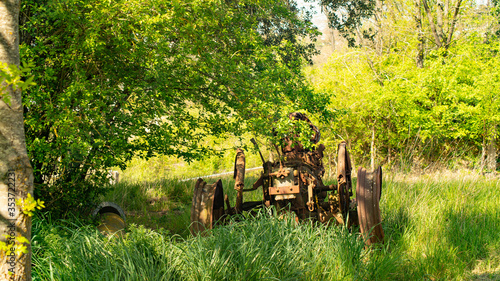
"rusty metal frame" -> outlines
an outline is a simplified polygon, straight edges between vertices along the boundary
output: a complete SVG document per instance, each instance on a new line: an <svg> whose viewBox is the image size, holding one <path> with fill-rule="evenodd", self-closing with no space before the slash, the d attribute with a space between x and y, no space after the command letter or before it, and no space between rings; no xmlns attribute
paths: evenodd
<svg viewBox="0 0 500 281"><path fill-rule="evenodd" d="M297 219L306 219L311 218L324 223L344 224L348 226L359 225L362 234L366 241L367 245L383 242L384 234L381 225L381 219L379 202L381 194L382 182L382 171L380 167L372 172L368 172L363 168L358 169L358 179L356 191L356 199L352 199L353 195L351 173L352 165L346 141L342 141L338 146L337 183L325 187L322 181L324 170L322 162L324 145L320 144L311 150L304 149L302 145L294 146L288 141L282 149L277 162L265 161L259 149L259 153L263 162L263 171L261 175L251 188L244 188L245 170L245 156L242 149L237 149L235 158L234 173L236 196L235 206L231 207L228 197L224 195L221 180L210 185L201 179L197 181L194 190L191 212L191 232L196 235L214 227L218 222L224 222L225 217L262 207L276 206L278 212L287 205L283 212L294 212ZM243 193L256 190L262 186L263 197L262 201L248 202L243 202ZM299 115L308 121L317 134L311 141L319 141L319 132L304 115ZM257 142L251 140L258 150Z"/></svg>

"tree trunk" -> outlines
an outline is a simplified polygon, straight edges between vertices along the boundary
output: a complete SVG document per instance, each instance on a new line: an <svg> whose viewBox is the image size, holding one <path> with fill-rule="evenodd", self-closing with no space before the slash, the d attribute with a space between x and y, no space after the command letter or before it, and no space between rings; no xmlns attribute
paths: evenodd
<svg viewBox="0 0 500 281"><path fill-rule="evenodd" d="M391 167L391 145L389 141L388 142L387 157L387 161L388 167ZM388 120L387 131L387 133L391 132L392 127L391 118L389 115L387 119Z"/></svg>
<svg viewBox="0 0 500 281"><path fill-rule="evenodd" d="M2 241L12 248L24 244L17 239L22 236L31 241L31 219L22 213L16 201L18 199L25 199L28 193L33 193L33 171L27 154L23 120L23 107L21 99L21 92L1 81L5 91L1 93L0 106L0 233ZM19 67L19 31L18 27L20 0L2 0L0 7L0 62ZM4 251L0 256L0 280L31 280L31 248L29 244L25 244L29 251L25 254L12 252L8 257Z"/></svg>
<svg viewBox="0 0 500 281"><path fill-rule="evenodd" d="M434 22L434 18L432 12L430 8L427 0L419 0L424 11L428 18L429 25L431 29L431 32L434 38L434 42L438 48L444 47L446 50L450 46L457 23L460 9L461 8L462 0L458 0L454 5L453 16L450 20L448 14L449 12L448 3L444 4L439 0L436 6L436 23ZM446 17L447 26L448 34L445 34L443 25L445 21L442 16Z"/></svg>
<svg viewBox="0 0 500 281"><path fill-rule="evenodd" d="M420 2L422 0L417 0L415 1L416 11L415 18L418 35L417 39L418 41L418 46L416 60L416 65L419 69L424 67L424 46L425 38L422 29L422 12Z"/></svg>
<svg viewBox="0 0 500 281"><path fill-rule="evenodd" d="M388 147L388 151L387 160L388 158L387 163L388 165L391 169L391 146L389 143Z"/></svg>
<svg viewBox="0 0 500 281"><path fill-rule="evenodd" d="M441 42L444 42L445 34L444 36L443 26L444 22L443 21L444 8L444 4L442 1L438 0L436 4L436 22L437 32Z"/></svg>
<svg viewBox="0 0 500 281"><path fill-rule="evenodd" d="M462 0L458 0L454 8L454 13L450 29L446 43L446 46L444 47L448 48L450 46L453 34L458 20L458 16L461 6Z"/></svg>
<svg viewBox="0 0 500 281"><path fill-rule="evenodd" d="M434 41L436 45L438 48L442 47L442 42L440 39L440 37L436 28L432 14L427 2L427 0L420 0L422 1L422 5L426 14L428 17L429 24L431 28L432 34L434 38Z"/></svg>
<svg viewBox="0 0 500 281"><path fill-rule="evenodd" d="M383 50L383 43L384 45L382 33L383 29L382 22L382 18L383 2L380 0L376 0L375 3L375 18L377 25L377 29L375 46L376 54L381 57Z"/></svg>
<svg viewBox="0 0 500 281"><path fill-rule="evenodd" d="M497 150L496 147L496 125L494 125L491 132L488 140L487 149L486 166L488 171L495 172L496 170Z"/></svg>
<svg viewBox="0 0 500 281"><path fill-rule="evenodd" d="M328 178L331 179L332 177L332 166L331 155L333 154L329 153L328 156L328 161L329 169Z"/></svg>
<svg viewBox="0 0 500 281"><path fill-rule="evenodd" d="M488 134L487 130L486 121L484 121L483 128L483 133L484 131L483 138L481 149L480 166L480 172L483 173L486 166L486 158L487 152L486 154L487 149L486 147L487 141L486 141Z"/></svg>
<svg viewBox="0 0 500 281"><path fill-rule="evenodd" d="M375 128L373 124L372 126L372 131L371 148L371 169L374 170L375 168L376 149L375 146Z"/></svg>
<svg viewBox="0 0 500 281"><path fill-rule="evenodd" d="M481 148L482 148L480 162L480 171L482 174L486 165L486 150L487 152L486 145L486 139L484 136L483 141Z"/></svg>
<svg viewBox="0 0 500 281"><path fill-rule="evenodd" d="M335 34L335 30L333 29L331 29L332 43L332 51L335 52L336 50L336 43Z"/></svg>

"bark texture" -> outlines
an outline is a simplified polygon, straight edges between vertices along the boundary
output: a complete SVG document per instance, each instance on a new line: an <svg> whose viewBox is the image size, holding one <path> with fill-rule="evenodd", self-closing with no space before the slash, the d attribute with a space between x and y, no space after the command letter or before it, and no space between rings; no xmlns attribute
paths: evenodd
<svg viewBox="0 0 500 281"><path fill-rule="evenodd" d="M496 137L496 125L492 126L491 133L488 141L487 148L487 152L486 165L488 170L493 172L496 171L497 158Z"/></svg>
<svg viewBox="0 0 500 281"><path fill-rule="evenodd" d="M441 0L436 2L435 12L433 12L427 0L420 0L424 12L427 16L428 20L434 40L435 45L439 48L443 47L447 50L452 42L453 35L457 24L459 14L462 4L462 0L457 0L456 3L452 3L453 9L453 14L451 18L448 16L450 3L447 0L444 4ZM448 35L444 30L446 27ZM434 15L435 13L436 20L434 20Z"/></svg>
<svg viewBox="0 0 500 281"><path fill-rule="evenodd" d="M28 193L33 193L33 172L27 154L23 121L23 109L20 90L14 90L12 86L7 86L1 94L3 98L9 95L9 103L4 99L0 99L0 233L2 241L10 243L16 240L6 238L4 234L14 235L18 237L23 236L31 241L31 219L22 213L17 203L13 205L14 199L25 199ZM19 31L18 27L20 0L1 0L0 5L0 62L19 66ZM31 247L27 244L23 244L28 247L28 253L7 256L5 252L0 253L0 280L31 280Z"/></svg>
<svg viewBox="0 0 500 281"><path fill-rule="evenodd" d="M424 34L422 30L422 17L421 0L417 0L413 2L415 2L416 12L414 18L415 18L416 26L418 34L417 41L418 39L418 46L416 60L416 65L419 69L424 67L424 49L425 39Z"/></svg>

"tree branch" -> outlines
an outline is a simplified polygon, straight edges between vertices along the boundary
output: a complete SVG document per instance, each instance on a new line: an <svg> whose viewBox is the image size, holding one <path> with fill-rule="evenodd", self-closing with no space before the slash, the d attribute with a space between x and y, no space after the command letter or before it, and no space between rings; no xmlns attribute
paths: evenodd
<svg viewBox="0 0 500 281"><path fill-rule="evenodd" d="M446 42L445 48L447 49L451 43L452 38L455 28L457 21L457 19L460 8L462 1L463 0L458 0L456 5L455 7L454 14L451 26L451 29L448 35L448 38Z"/></svg>
<svg viewBox="0 0 500 281"><path fill-rule="evenodd" d="M431 30L433 34L435 43L439 48L442 47L442 43L437 32L435 24L433 20L433 18L427 2L427 0L421 0L425 11L428 17L428 19L430 24Z"/></svg>

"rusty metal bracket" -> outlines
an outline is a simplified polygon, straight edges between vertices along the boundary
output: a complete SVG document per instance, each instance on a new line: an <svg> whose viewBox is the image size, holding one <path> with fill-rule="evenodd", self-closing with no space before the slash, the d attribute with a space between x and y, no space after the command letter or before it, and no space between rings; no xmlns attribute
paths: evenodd
<svg viewBox="0 0 500 281"><path fill-rule="evenodd" d="M300 193L300 189L299 186L282 186L280 187L269 187L269 193L270 195L274 195L291 194Z"/></svg>
<svg viewBox="0 0 500 281"><path fill-rule="evenodd" d="M254 183L252 188L245 189L241 190L244 192L256 190L258 187L263 186L264 182L264 177L262 173L260 177L255 183Z"/></svg>
<svg viewBox="0 0 500 281"><path fill-rule="evenodd" d="M283 167L279 167L281 168L277 171L273 173L270 173L269 176L275 176L279 178L283 178L288 177L288 176L290 173L290 171L283 168Z"/></svg>

